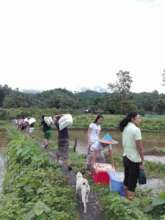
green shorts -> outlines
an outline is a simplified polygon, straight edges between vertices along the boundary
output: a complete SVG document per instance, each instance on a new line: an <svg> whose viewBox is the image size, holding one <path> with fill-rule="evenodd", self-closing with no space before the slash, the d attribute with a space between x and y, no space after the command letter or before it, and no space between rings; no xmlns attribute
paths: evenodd
<svg viewBox="0 0 165 220"><path fill-rule="evenodd" d="M50 139L51 137L51 130L48 130L44 132L44 138L46 139Z"/></svg>

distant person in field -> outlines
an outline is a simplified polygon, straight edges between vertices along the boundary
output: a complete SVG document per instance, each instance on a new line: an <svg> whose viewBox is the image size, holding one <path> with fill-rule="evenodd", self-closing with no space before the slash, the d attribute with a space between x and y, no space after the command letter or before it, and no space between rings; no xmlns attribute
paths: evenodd
<svg viewBox="0 0 165 220"><path fill-rule="evenodd" d="M25 118L25 116L21 116L19 120L19 128L23 131L25 131L27 129L28 125L28 120L29 119Z"/></svg>
<svg viewBox="0 0 165 220"><path fill-rule="evenodd" d="M41 120L41 124L44 135L43 146L46 150L47 149L49 145L49 141L51 137L52 131L51 125L47 124L44 119L45 117L46 116L42 115Z"/></svg>
<svg viewBox="0 0 165 220"><path fill-rule="evenodd" d="M104 117L100 114L96 116L95 120L91 123L90 124L88 130L87 136L88 140L88 147L87 160L87 167L89 167L90 161L88 161L89 157L90 159L89 153L90 155L90 149L92 145L96 142L98 142L101 130L101 125L103 118Z"/></svg>
<svg viewBox="0 0 165 220"><path fill-rule="evenodd" d="M130 112L120 123L120 130L122 133L122 144L124 152L123 154L124 174L124 184L126 195L126 197L130 200L134 198L135 194L135 190L137 182L139 175L140 168L143 169L144 161L143 148L141 132L140 128L138 127L141 121L141 117L138 113L134 112Z"/></svg>
<svg viewBox="0 0 165 220"><path fill-rule="evenodd" d="M28 133L31 137L32 135L33 134L35 130L35 126L36 120L35 118L28 118L28 122L29 126L28 129Z"/></svg>

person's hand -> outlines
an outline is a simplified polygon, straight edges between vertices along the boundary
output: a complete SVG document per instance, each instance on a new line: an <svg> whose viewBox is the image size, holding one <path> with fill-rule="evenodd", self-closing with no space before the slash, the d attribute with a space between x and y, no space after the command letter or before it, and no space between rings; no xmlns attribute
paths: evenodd
<svg viewBox="0 0 165 220"><path fill-rule="evenodd" d="M144 160L140 165L140 169L144 169Z"/></svg>

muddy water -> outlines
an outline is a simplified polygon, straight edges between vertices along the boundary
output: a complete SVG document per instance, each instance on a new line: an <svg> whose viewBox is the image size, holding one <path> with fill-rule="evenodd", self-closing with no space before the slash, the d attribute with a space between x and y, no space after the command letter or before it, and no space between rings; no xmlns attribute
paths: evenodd
<svg viewBox="0 0 165 220"><path fill-rule="evenodd" d="M146 152L147 151L155 147L165 147L165 135L162 131L162 133L154 133L142 132L144 148ZM70 129L70 138L72 145L74 142L75 138L77 138L77 148L79 152L84 153L87 151L87 129ZM121 132L117 131L110 131L110 133L113 138L119 142L119 144L113 146L113 151L115 152L122 153L121 138ZM102 137L108 131L102 131L102 132L100 136Z"/></svg>

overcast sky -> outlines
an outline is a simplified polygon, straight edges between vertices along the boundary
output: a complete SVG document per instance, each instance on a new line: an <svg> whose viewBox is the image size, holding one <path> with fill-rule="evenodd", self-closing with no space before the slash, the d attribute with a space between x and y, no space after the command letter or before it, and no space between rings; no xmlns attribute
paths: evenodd
<svg viewBox="0 0 165 220"><path fill-rule="evenodd" d="M132 77L134 82L131 90L136 92L157 90L161 92L165 91L165 87L161 87L162 81L162 73L165 68L165 0L78 0L14 0L0 0L0 84L7 84L13 88L45 90L61 87L75 91L84 88L92 88L101 87L106 89L109 82L113 83L116 79L116 74L120 69L130 71Z"/></svg>

